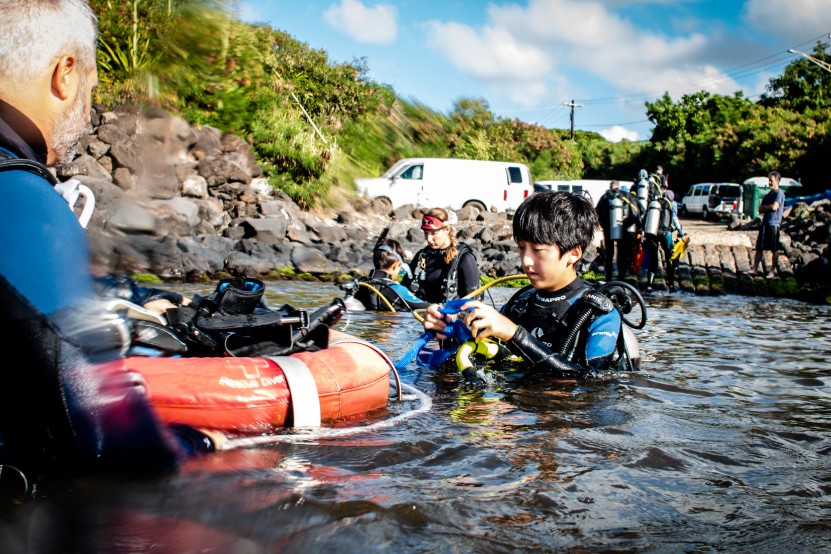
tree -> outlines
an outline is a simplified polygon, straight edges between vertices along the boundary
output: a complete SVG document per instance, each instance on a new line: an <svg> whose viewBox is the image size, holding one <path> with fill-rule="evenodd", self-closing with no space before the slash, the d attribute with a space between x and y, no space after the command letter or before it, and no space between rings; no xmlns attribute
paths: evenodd
<svg viewBox="0 0 831 554"><path fill-rule="evenodd" d="M767 92L760 98L760 104L766 107L778 107L799 112L818 109L828 109L831 105L831 72L812 61L803 57L799 57L788 65L781 76L772 78L766 88ZM831 64L831 56L825 52L827 45L818 41L811 55L818 60Z"/></svg>

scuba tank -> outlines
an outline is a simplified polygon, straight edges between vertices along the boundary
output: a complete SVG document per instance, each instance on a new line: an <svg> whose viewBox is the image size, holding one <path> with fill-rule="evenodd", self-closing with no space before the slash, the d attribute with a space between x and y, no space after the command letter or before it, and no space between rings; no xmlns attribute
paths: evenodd
<svg viewBox="0 0 831 554"><path fill-rule="evenodd" d="M637 187L637 193L638 203L641 209L641 213L646 212L648 207L649 189L649 183L645 179L639 181Z"/></svg>
<svg viewBox="0 0 831 554"><path fill-rule="evenodd" d="M623 231L622 225L624 217L624 205L623 201L619 195L616 195L610 202L609 219L609 234L611 240L618 240L622 239Z"/></svg>
<svg viewBox="0 0 831 554"><path fill-rule="evenodd" d="M630 226L626 228L627 232L633 235L637 232L638 228L638 223L639 217L637 217L639 214L636 210L635 206L629 202L624 202L624 220L628 218L633 215L637 216L633 217L633 221Z"/></svg>
<svg viewBox="0 0 831 554"><path fill-rule="evenodd" d="M649 204L647 209L644 227L644 232L648 235L657 236L660 224L662 208L660 202L656 200L652 200Z"/></svg>

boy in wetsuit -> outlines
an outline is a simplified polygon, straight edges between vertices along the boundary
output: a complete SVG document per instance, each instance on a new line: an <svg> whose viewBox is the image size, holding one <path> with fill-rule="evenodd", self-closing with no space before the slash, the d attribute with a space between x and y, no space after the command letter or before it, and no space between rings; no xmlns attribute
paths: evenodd
<svg viewBox="0 0 831 554"><path fill-rule="evenodd" d="M462 306L465 320L476 340L493 337L505 342L511 352L522 357L534 370L550 372L562 377L575 377L610 368L615 359L616 347L621 329L621 317L610 301L577 276L577 266L599 225L597 213L589 202L573 194L556 191L541 191L524 200L513 217L513 234L518 247L523 270L532 284L518 291L499 311L478 301L471 301ZM436 332L440 340L447 325L437 305L431 305L425 314L424 329ZM592 312L585 323L581 325L577 322L587 310ZM575 340L572 332L581 326Z"/></svg>
<svg viewBox="0 0 831 554"><path fill-rule="evenodd" d="M373 261L374 269L367 278L361 281L373 286L383 297L371 289L360 285L354 297L361 302L366 310L388 310L391 305L394 311L407 311L426 308L429 304L416 296L406 287L397 281L397 277L402 271L411 277L410 268L404 261L404 254L402 246L397 240L385 239L373 250Z"/></svg>

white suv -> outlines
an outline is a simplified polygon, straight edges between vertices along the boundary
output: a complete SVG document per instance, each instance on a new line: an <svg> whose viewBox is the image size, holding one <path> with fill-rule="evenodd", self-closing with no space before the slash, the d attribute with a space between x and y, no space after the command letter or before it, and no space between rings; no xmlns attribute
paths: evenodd
<svg viewBox="0 0 831 554"><path fill-rule="evenodd" d="M743 202L742 186L736 183L700 183L692 186L683 198L679 207L680 215L685 216L693 214L700 214L703 219L708 219L712 216L718 217L735 213L742 214Z"/></svg>

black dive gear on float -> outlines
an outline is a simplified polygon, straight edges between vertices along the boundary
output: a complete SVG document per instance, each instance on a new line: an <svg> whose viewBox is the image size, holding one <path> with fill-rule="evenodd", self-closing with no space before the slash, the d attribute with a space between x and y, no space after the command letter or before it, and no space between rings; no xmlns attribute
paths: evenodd
<svg viewBox="0 0 831 554"><path fill-rule="evenodd" d="M184 300L182 295L168 290L140 286L136 281L126 275L118 274L110 274L94 277L96 292L103 299L121 299L140 306L152 301L163 299L180 306Z"/></svg>
<svg viewBox="0 0 831 554"><path fill-rule="evenodd" d="M190 305L167 310L166 315L170 326L187 346L189 355L204 356L227 355L237 357L260 356L280 356L302 351L316 351L328 347L329 329L345 314L346 308L341 299L336 298L328 305L310 314L286 304L276 311L268 308L262 300L265 287L261 280L250 278L239 277L221 281L212 295L195 299Z"/></svg>

